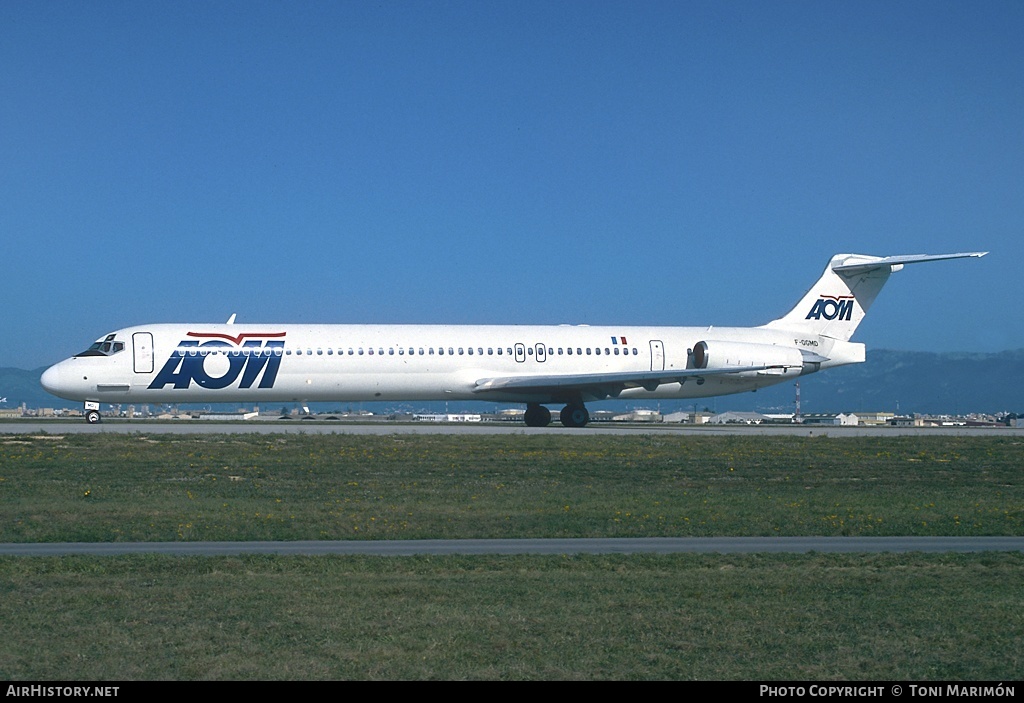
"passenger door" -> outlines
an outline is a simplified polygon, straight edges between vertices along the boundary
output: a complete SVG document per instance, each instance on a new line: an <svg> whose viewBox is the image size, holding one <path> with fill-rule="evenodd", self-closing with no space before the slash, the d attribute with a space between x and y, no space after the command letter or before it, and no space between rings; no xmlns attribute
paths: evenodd
<svg viewBox="0 0 1024 703"><path fill-rule="evenodd" d="M154 367L153 334L146 332L138 332L133 334L134 369L135 373L153 373Z"/></svg>
<svg viewBox="0 0 1024 703"><path fill-rule="evenodd" d="M665 369L665 355L663 342L659 340L650 340L651 362L651 371L661 371Z"/></svg>

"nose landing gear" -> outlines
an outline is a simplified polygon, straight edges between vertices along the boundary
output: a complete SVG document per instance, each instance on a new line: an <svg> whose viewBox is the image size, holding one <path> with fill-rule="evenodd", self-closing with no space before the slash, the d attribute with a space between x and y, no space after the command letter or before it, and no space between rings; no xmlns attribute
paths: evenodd
<svg viewBox="0 0 1024 703"><path fill-rule="evenodd" d="M97 424L101 422L101 416L99 410L99 402L86 401L84 405L85 415L85 419L88 424Z"/></svg>

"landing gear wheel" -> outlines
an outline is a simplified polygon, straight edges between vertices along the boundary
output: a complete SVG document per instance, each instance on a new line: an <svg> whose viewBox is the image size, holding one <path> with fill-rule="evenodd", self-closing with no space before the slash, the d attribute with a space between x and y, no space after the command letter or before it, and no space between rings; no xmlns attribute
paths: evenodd
<svg viewBox="0 0 1024 703"><path fill-rule="evenodd" d="M588 423L590 418L589 413L584 405L567 405L560 411L560 420L564 427L580 428L583 427Z"/></svg>
<svg viewBox="0 0 1024 703"><path fill-rule="evenodd" d="M529 427L545 427L549 425L551 420L551 414L549 409L543 406L534 404L528 405L524 415L524 422Z"/></svg>
<svg viewBox="0 0 1024 703"><path fill-rule="evenodd" d="M98 410L88 410L85 414L85 419L88 424L97 424L101 422L101 416Z"/></svg>

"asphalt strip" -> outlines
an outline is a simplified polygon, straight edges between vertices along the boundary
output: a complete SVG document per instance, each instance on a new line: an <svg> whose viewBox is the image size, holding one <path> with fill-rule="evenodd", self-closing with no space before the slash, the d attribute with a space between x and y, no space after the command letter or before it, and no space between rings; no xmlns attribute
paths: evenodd
<svg viewBox="0 0 1024 703"><path fill-rule="evenodd" d="M290 541L202 542L4 543L0 544L0 556L38 556L154 554L217 556L253 554L302 555L365 555L388 556L441 555L661 554L682 553L872 553L1024 551L1024 537L993 536L989 537L721 537L699 538L634 538L414 540Z"/></svg>

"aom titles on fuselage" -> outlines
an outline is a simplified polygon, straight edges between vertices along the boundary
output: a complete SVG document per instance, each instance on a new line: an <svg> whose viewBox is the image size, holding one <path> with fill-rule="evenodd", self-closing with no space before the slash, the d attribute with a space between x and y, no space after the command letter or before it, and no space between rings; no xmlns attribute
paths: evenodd
<svg viewBox="0 0 1024 703"><path fill-rule="evenodd" d="M978 253L881 257L845 254L832 257L822 276L787 315L759 327L634 327L457 325L260 325L226 324L157 324L126 328L104 336L85 351L46 370L41 383L53 395L84 402L88 421L99 422L99 403L273 402L443 400L483 400L526 403L525 424L545 427L552 418L546 404L561 404L560 421L568 427L583 427L590 418L585 403L613 398L658 399L697 398L751 391L831 367L865 361L864 345L849 340L889 275L905 264L985 255Z"/></svg>

